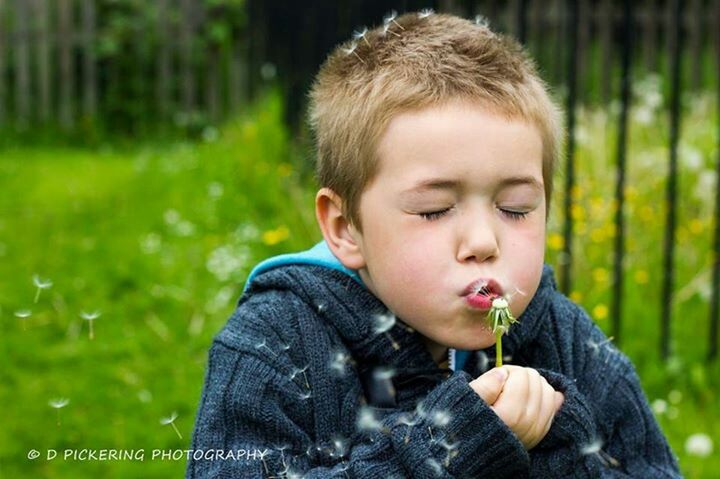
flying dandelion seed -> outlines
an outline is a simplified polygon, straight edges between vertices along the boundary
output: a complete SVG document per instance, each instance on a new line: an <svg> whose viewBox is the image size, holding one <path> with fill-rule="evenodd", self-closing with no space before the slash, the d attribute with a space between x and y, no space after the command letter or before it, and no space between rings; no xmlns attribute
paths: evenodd
<svg viewBox="0 0 720 479"><path fill-rule="evenodd" d="M101 313L97 310L92 312L86 312L84 311L80 313L80 317L84 320L88 321L89 329L89 339L92 340L94 339L94 333L93 324L94 320L100 317Z"/></svg>
<svg viewBox="0 0 720 479"><path fill-rule="evenodd" d="M362 27L364 28L360 31L357 31L353 33L353 37L356 41L361 39L363 40L368 44L366 45L371 46L369 42L366 37L366 35L368 31L366 27Z"/></svg>
<svg viewBox="0 0 720 479"><path fill-rule="evenodd" d="M688 437L685 443L685 449L688 454L699 457L707 457L711 455L713 451L713 442L709 435L702 433L696 433Z"/></svg>
<svg viewBox="0 0 720 479"><path fill-rule="evenodd" d="M399 350L400 346L393 338L388 331L393 328L396 322L396 318L394 314L390 313L384 313L375 315L374 324L374 330L375 334L385 334L390 341L392 345L395 350Z"/></svg>
<svg viewBox="0 0 720 479"><path fill-rule="evenodd" d="M40 294L43 289L49 289L53 284L52 280L47 279L43 280L37 275L33 275L33 282L37 289L35 294L34 303L38 302Z"/></svg>
<svg viewBox="0 0 720 479"><path fill-rule="evenodd" d="M410 440L410 435L412 427L419 423L419 418L413 421L409 415L403 415L399 418L397 423L403 425L407 426L406 434L404 440L404 444L408 444Z"/></svg>
<svg viewBox="0 0 720 479"><path fill-rule="evenodd" d="M308 366L305 366L305 367L301 369L295 368L290 377L291 380L294 380L296 376L300 373L302 373L305 380L305 385L307 389L311 389L307 378L306 371L308 368Z"/></svg>
<svg viewBox="0 0 720 479"><path fill-rule="evenodd" d="M364 60L359 56L355 50L356 50L357 46L357 42L353 42L350 47L351 48L343 49L346 55L354 54L363 64L365 64Z"/></svg>
<svg viewBox="0 0 720 479"><path fill-rule="evenodd" d="M438 477L442 477L444 474L442 465L436 460L432 458L427 458L426 462L431 468L432 469L434 474Z"/></svg>
<svg viewBox="0 0 720 479"><path fill-rule="evenodd" d="M262 342L255 345L256 349L266 348L270 353L277 357L277 354L269 348L266 344L266 340L264 338Z"/></svg>
<svg viewBox="0 0 720 479"><path fill-rule="evenodd" d="M160 423L163 425L171 425L174 430L179 438L183 440L183 438L180 432L174 422L177 419L178 415L175 411L169 417L161 418Z"/></svg>
<svg viewBox="0 0 720 479"><path fill-rule="evenodd" d="M346 366L351 360L348 354L341 351L337 351L334 355L330 363L330 368L338 374L338 375L343 376L346 371Z"/></svg>
<svg viewBox="0 0 720 479"><path fill-rule="evenodd" d="M435 13L433 9L429 8L421 10L418 14L418 18L422 19L430 16Z"/></svg>
<svg viewBox="0 0 720 479"><path fill-rule="evenodd" d="M489 27L489 20L485 17L482 15L476 15L475 18L475 24L482 27Z"/></svg>
<svg viewBox="0 0 720 479"><path fill-rule="evenodd" d="M365 431L379 431L383 429L382 423L376 419L375 415L372 409L368 407L361 407L357 418L356 425L358 430Z"/></svg>
<svg viewBox="0 0 720 479"><path fill-rule="evenodd" d="M60 410L69 404L69 398L57 398L55 399L51 399L48 403L50 407L56 409L57 413L57 426L60 426Z"/></svg>
<svg viewBox="0 0 720 479"><path fill-rule="evenodd" d="M15 311L14 315L18 318L22 320L22 325L24 332L26 329L26 322L27 318L31 316L31 311L26 309L21 310Z"/></svg>
<svg viewBox="0 0 720 479"><path fill-rule="evenodd" d="M431 420L434 424L439 427L444 427L451 422L451 416L448 412L444 411L437 411L432 414Z"/></svg>
<svg viewBox="0 0 720 479"><path fill-rule="evenodd" d="M455 457L459 454L458 447L458 443L450 443L443 439L438 442L441 446L446 451L446 455L444 463L445 467L449 467L450 460Z"/></svg>
<svg viewBox="0 0 720 479"><path fill-rule="evenodd" d="M391 23L393 23L403 30L406 30L395 20L397 16L397 12L395 10L391 10L389 14L385 16L383 20L384 24L388 25Z"/></svg>

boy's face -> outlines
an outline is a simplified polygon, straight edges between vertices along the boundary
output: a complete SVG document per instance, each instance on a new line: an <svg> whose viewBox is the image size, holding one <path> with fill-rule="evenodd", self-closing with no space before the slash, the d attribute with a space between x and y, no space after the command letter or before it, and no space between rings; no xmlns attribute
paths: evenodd
<svg viewBox="0 0 720 479"><path fill-rule="evenodd" d="M363 234L350 225L349 230L357 245L361 277L370 290L396 315L423 335L432 354L438 361L447 347L477 350L494 344L494 337L485 320L488 310L486 302L470 304L466 291L478 280L495 280L504 295L511 294L510 307L516 318L524 311L539 286L544 259L546 213L542 171L542 143L538 129L524 121L509 120L477 105L457 101L441 106L401 114L393 118L379 145L380 164L377 175L362 193L360 211Z"/></svg>

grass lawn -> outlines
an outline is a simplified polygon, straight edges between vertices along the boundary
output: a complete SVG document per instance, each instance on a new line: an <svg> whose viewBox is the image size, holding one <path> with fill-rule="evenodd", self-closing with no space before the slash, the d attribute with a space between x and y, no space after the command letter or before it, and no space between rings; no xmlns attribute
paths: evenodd
<svg viewBox="0 0 720 479"><path fill-rule="evenodd" d="M209 131L204 141L89 148L64 148L28 145L3 148L0 152L0 403L5 411L0 432L0 477L136 477L155 478L182 477L186 459L152 457L153 451L187 449L199 400L210 341L225 322L253 265L268 256L307 248L320 238L312 209L314 194L312 182L300 174L302 153L292 150L281 124L281 103L276 95L269 95L253 111L216 131ZM639 98L630 139L626 275L621 348L634 360L650 400L688 478L715 477L720 467L718 454L702 458L685 452L685 440L694 433L707 434L718 448L720 428L717 422L719 367L703 363L707 345L714 181L710 174L718 151L712 98L688 101L682 142L672 359L666 364L658 359L660 290L662 275L663 200L667 152L667 124L653 98ZM572 294L608 333L612 266L614 114L611 110L582 112L578 140L578 183L573 214L577 222ZM64 449L124 449L136 460L85 461L63 457ZM557 191L549 227L547 261L555 266L559 260L562 192ZM59 456L47 461L47 449L57 450ZM31 449L42 452L38 459L27 459Z"/></svg>

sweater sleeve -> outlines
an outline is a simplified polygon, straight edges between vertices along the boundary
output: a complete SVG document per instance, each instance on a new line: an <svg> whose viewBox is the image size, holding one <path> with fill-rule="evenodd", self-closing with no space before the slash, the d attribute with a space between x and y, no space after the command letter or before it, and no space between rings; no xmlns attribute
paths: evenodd
<svg viewBox="0 0 720 479"><path fill-rule="evenodd" d="M363 407L359 410L356 432L346 442L339 439L330 444L316 444L311 429L313 415L309 398L289 384L280 366L276 362L215 343L212 349L187 468L186 478L293 477L316 478L347 478L408 477L421 478L490 477L528 477L529 456L515 436L469 386L470 376L464 371L458 372L432 389L414 411ZM209 450L239 452L230 458L206 457Z"/></svg>
<svg viewBox="0 0 720 479"><path fill-rule="evenodd" d="M555 417L550 430L546 436L531 453L532 477L545 477L660 478L681 478L676 460L652 413L633 365L625 355L611 345L603 333L581 309L577 308L578 314L573 325L574 337L569 347L577 357L573 362L578 368L573 377L553 371L537 369L555 389L564 393L565 401Z"/></svg>

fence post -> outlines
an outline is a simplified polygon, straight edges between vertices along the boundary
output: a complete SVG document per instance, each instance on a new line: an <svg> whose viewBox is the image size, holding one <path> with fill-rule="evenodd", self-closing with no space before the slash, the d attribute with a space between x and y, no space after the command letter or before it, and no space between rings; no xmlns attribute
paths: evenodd
<svg viewBox="0 0 720 479"><path fill-rule="evenodd" d="M38 90L38 113L41 122L49 122L51 111L50 65L50 46L54 37L50 33L50 17L48 5L48 0L34 0L33 4L34 8L33 16L37 19L38 31L37 41L35 43L37 57L36 70L36 87Z"/></svg>
<svg viewBox="0 0 720 479"><path fill-rule="evenodd" d="M16 2L14 11L15 23L14 48L15 52L15 66L14 70L15 84L15 115L16 123L19 127L24 128L28 126L30 109L30 96L29 51L29 14L27 2Z"/></svg>
<svg viewBox="0 0 720 479"><path fill-rule="evenodd" d="M5 0L0 0L0 126L2 126L6 117L5 78L5 64L4 60L5 52L6 35L5 26Z"/></svg>
<svg viewBox="0 0 720 479"><path fill-rule="evenodd" d="M670 353L670 328L671 324L674 270L674 253L676 218L677 179L678 175L677 160L677 151L680 123L680 76L683 17L682 0L672 0L672 11L676 20L669 37L671 61L670 65L671 81L670 128L670 154L668 179L666 192L667 214L664 247L665 257L662 295L661 330L661 355L664 360L668 360Z"/></svg>
<svg viewBox="0 0 720 479"><path fill-rule="evenodd" d="M623 0L623 32L621 102L617 149L617 176L615 196L616 203L615 218L614 261L612 309L612 332L617 345L621 342L621 323L623 288L623 263L625 246L624 241L624 208L625 188L628 115L631 98L631 64L634 41L633 40L633 5L632 0Z"/></svg>
<svg viewBox="0 0 720 479"><path fill-rule="evenodd" d="M96 17L95 12L94 0L83 0L82 7L83 50L83 112L87 119L91 119L95 117L97 104L96 75L96 58L94 46Z"/></svg>
<svg viewBox="0 0 720 479"><path fill-rule="evenodd" d="M571 282L572 252L572 237L573 225L572 208L575 173L574 157L575 151L575 124L577 69L578 5L575 0L566 0L566 4L569 11L568 20L568 42L570 51L567 57L567 101L566 105L567 125L566 177L564 211L565 215L564 234L564 249L561 263L562 269L561 290L566 294L570 294Z"/></svg>
<svg viewBox="0 0 720 479"><path fill-rule="evenodd" d="M58 32L59 53L60 67L60 94L59 103L60 125L65 129L69 129L73 123L73 107L74 79L75 79L72 54L73 38L72 25L72 7L71 0L57 0L59 25Z"/></svg>
<svg viewBox="0 0 720 479"><path fill-rule="evenodd" d="M717 137L718 147L717 152L716 179L715 224L713 251L712 291L711 296L709 339L708 360L712 361L716 359L718 355L718 325L720 313L720 198L720 31L715 30L714 35L716 65L717 69L716 83L717 95L717 113L718 123ZM720 22L720 0L715 0L714 17L716 22Z"/></svg>
<svg viewBox="0 0 720 479"><path fill-rule="evenodd" d="M183 111L188 113L194 110L195 106L195 89L193 43L193 35L195 31L195 24L193 12L193 0L181 0L180 46L181 53L182 89L182 103Z"/></svg>

